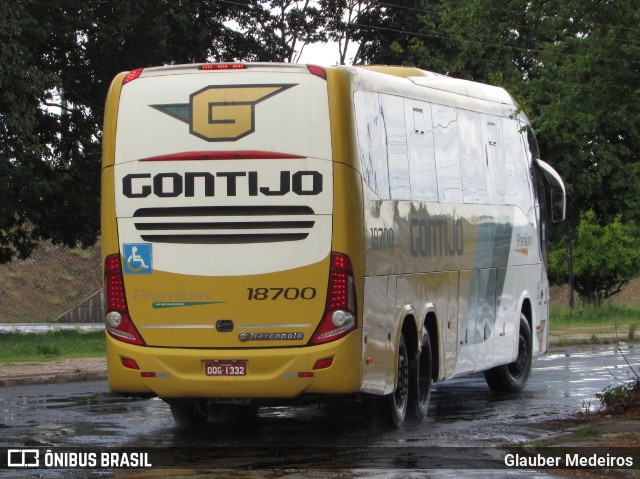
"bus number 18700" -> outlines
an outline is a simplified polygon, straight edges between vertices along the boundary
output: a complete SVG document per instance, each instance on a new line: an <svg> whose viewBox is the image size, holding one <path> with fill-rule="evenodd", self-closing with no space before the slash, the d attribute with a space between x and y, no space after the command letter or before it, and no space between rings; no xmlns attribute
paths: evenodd
<svg viewBox="0 0 640 479"><path fill-rule="evenodd" d="M312 287L296 288L297 287L281 288L272 288L260 287L258 288L247 288L248 296L248 301L277 300L313 300L316 296L316 289Z"/></svg>
<svg viewBox="0 0 640 479"><path fill-rule="evenodd" d="M371 245L373 249L393 249L394 245L394 230L391 228L370 228L371 241Z"/></svg>

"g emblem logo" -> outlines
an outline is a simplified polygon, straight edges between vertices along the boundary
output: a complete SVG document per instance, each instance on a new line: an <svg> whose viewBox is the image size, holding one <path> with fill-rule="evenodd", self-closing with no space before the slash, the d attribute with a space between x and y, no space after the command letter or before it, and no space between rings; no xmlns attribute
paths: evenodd
<svg viewBox="0 0 640 479"><path fill-rule="evenodd" d="M258 103L296 85L241 85L209 86L190 95L190 104L150 105L154 108L177 119L189 124L191 134L207 141L235 141L248 135L255 131L255 107Z"/></svg>

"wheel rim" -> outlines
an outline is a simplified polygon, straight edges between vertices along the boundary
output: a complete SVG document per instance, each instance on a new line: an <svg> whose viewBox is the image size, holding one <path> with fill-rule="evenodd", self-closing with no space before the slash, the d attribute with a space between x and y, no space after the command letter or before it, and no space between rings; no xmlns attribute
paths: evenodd
<svg viewBox="0 0 640 479"><path fill-rule="evenodd" d="M407 406L409 387L409 373L408 360L406 356L406 351L401 350L398 360L398 381L396 389L394 393L394 403L396 410L400 413L404 412Z"/></svg>
<svg viewBox="0 0 640 479"><path fill-rule="evenodd" d="M522 375L526 373L527 369L527 365L529 360L529 351L527 338L520 334L519 339L519 345L518 356L515 361L508 366L509 371L514 378L518 378Z"/></svg>
<svg viewBox="0 0 640 479"><path fill-rule="evenodd" d="M429 398L431 378L429 371L431 367L430 362L424 355L421 355L419 364L418 369L418 400L420 404L425 404Z"/></svg>

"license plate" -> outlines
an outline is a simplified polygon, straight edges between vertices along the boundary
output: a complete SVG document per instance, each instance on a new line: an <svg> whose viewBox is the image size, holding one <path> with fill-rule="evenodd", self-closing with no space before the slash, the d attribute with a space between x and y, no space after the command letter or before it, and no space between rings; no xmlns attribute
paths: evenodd
<svg viewBox="0 0 640 479"><path fill-rule="evenodd" d="M204 361L204 371L206 376L246 376L247 372L247 361L235 360L211 360L207 361Z"/></svg>

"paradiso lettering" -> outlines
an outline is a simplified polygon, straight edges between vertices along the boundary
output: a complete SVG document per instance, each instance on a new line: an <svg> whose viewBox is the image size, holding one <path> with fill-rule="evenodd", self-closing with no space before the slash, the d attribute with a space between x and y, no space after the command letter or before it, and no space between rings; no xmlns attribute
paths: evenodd
<svg viewBox="0 0 640 479"><path fill-rule="evenodd" d="M463 220L456 218L447 218L411 218L410 223L410 231L411 253L413 257L458 256L463 255L464 251L464 243Z"/></svg>
<svg viewBox="0 0 640 479"><path fill-rule="evenodd" d="M265 185L256 171L245 172L237 171L216 173L206 172L187 172L183 174L173 172L159 173L153 176L149 173L143 173L129 174L123 177L122 184L123 194L129 198L146 198L152 194L162 198L171 198L180 196L191 197L199 196L210 197L218 195L225 195L229 197L242 196L283 196L290 193L298 195L319 195L323 190L323 175L317 171L280 171L278 184Z"/></svg>

